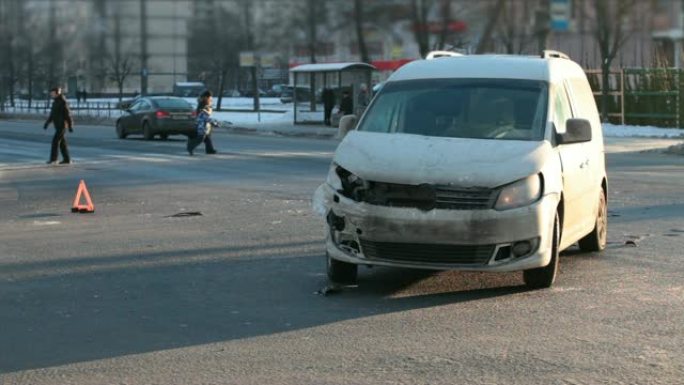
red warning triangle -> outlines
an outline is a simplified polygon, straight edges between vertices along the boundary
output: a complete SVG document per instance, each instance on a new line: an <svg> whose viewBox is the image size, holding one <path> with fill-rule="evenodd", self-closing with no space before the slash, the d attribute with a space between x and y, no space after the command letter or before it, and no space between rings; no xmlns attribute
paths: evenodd
<svg viewBox="0 0 684 385"><path fill-rule="evenodd" d="M82 179L79 184L77 192L73 202L71 211L75 213L77 212L84 213L93 213L95 209L91 198L85 183ZM82 204L80 203L82 196L85 196L86 204Z"/></svg>

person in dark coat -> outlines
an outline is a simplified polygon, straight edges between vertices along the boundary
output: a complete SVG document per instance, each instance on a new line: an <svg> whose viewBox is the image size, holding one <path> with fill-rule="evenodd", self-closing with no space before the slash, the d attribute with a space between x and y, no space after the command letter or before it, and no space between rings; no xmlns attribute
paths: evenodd
<svg viewBox="0 0 684 385"><path fill-rule="evenodd" d="M61 152L63 160L59 164L70 164L71 162L65 135L67 127L69 132L73 132L73 121L68 104L59 87L55 87L49 92L53 100L50 114L44 125L46 131L50 123L54 124L55 132L52 142L50 157L47 164L56 164L58 159L58 147Z"/></svg>
<svg viewBox="0 0 684 385"><path fill-rule="evenodd" d="M336 100L335 94L333 90L329 88L325 88L322 94L322 98L324 105L324 121L326 125L331 126L331 119L332 111L334 108Z"/></svg>
<svg viewBox="0 0 684 385"><path fill-rule="evenodd" d="M187 149L188 153L192 156L194 153L194 149L204 141L206 154L216 154L217 152L213 146L211 135L212 128L218 126L218 122L211 119L212 109L212 92L207 90L208 91L203 92L198 99L198 105L196 111L197 115L196 130L195 134L191 136L188 136Z"/></svg>
<svg viewBox="0 0 684 385"><path fill-rule="evenodd" d="M349 115L353 114L353 101L350 95L349 91L344 91L342 95L343 95L341 100L340 102L339 111L344 115Z"/></svg>

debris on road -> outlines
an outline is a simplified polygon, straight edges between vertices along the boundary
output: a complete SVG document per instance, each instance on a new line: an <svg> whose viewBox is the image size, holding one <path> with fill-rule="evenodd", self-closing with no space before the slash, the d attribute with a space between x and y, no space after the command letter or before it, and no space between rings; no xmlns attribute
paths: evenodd
<svg viewBox="0 0 684 385"><path fill-rule="evenodd" d="M327 296L332 294L336 294L341 292L346 289L356 288L359 286L357 285L343 285L334 283L330 283L330 284L319 290L313 294Z"/></svg>
<svg viewBox="0 0 684 385"><path fill-rule="evenodd" d="M182 212L175 214L167 216L165 217L168 218L179 218L188 217L199 216L203 216L202 212L196 211L192 211L188 212Z"/></svg>

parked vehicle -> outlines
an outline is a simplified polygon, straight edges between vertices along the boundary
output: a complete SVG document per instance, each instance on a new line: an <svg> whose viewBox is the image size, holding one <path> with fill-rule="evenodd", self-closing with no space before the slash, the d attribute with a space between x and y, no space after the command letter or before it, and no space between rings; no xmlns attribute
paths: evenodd
<svg viewBox="0 0 684 385"><path fill-rule="evenodd" d="M294 86L284 86L280 98L281 103L285 104L293 102L294 98ZM304 102L309 100L311 93L310 89L307 87L300 86L302 87L297 87L297 94L298 102Z"/></svg>
<svg viewBox="0 0 684 385"><path fill-rule="evenodd" d="M190 135L195 132L195 120L196 116L194 107L184 99L176 97L141 97L134 101L130 107L125 110L126 114L116 121L116 133L119 138L123 139L132 134L142 134L145 140L151 140L157 135L164 139L171 135L183 134Z"/></svg>
<svg viewBox="0 0 684 385"><path fill-rule="evenodd" d="M173 95L180 97L197 97L208 88L206 86L203 82L175 82L173 90Z"/></svg>
<svg viewBox="0 0 684 385"><path fill-rule="evenodd" d="M281 97L281 96L283 92L288 86L285 84L275 84L266 92L266 96L269 97Z"/></svg>
<svg viewBox="0 0 684 385"><path fill-rule="evenodd" d="M246 89L248 90L243 90L242 95L242 96L247 97L254 97L255 94L253 89ZM260 89L258 90L260 98L261 97L266 97L266 92Z"/></svg>
<svg viewBox="0 0 684 385"><path fill-rule="evenodd" d="M243 95L236 89L231 89L227 90L224 90L223 92L223 96L226 97L240 97Z"/></svg>
<svg viewBox="0 0 684 385"><path fill-rule="evenodd" d="M590 86L581 67L561 53L547 51L540 57L482 55L439 58L408 63L391 76L374 99L355 129L345 137L337 149L326 182L318 188L314 200L316 210L327 218L327 274L332 281L351 282L356 281L358 265L382 265L395 267L503 272L522 270L525 283L532 288L550 287L558 275L559 252L578 242L580 250L595 252L605 249L607 229L607 182L601 124Z"/></svg>

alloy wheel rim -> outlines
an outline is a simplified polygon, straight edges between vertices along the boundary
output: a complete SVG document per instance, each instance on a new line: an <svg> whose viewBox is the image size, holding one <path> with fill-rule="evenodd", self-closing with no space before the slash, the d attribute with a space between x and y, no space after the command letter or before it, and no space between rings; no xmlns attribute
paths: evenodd
<svg viewBox="0 0 684 385"><path fill-rule="evenodd" d="M601 206L599 210L598 217L598 224L597 222L599 237L599 242L601 247L605 246L607 238L607 211L605 203L605 199L602 194L601 201Z"/></svg>

